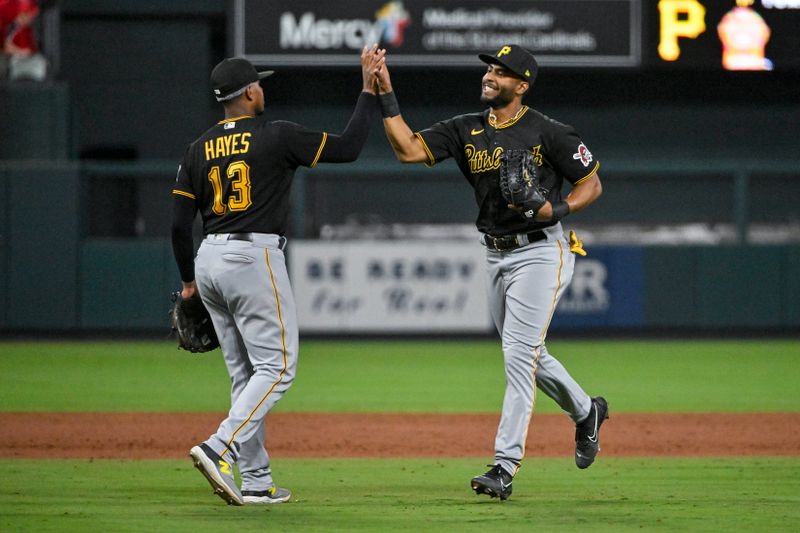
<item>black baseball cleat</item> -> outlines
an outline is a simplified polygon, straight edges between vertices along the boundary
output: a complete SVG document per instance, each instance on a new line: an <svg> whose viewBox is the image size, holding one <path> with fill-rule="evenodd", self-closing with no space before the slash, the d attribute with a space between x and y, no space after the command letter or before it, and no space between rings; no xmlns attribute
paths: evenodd
<svg viewBox="0 0 800 533"><path fill-rule="evenodd" d="M499 465L494 465L489 471L482 475L474 477L471 481L471 488L478 494L486 494L493 498L498 497L502 500L507 500L512 492L512 476Z"/></svg>
<svg viewBox="0 0 800 533"><path fill-rule="evenodd" d="M599 430L604 420L608 418L608 405L606 401L603 397L592 398L592 405L587 418L576 425L576 430L575 439L576 443L575 452L575 461L578 468L583 469L587 468L593 463L596 456L600 449L599 442Z"/></svg>

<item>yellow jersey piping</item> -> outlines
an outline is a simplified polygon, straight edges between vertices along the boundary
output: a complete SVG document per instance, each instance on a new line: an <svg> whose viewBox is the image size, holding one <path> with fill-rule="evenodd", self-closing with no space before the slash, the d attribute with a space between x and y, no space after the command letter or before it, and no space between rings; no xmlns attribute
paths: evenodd
<svg viewBox="0 0 800 533"><path fill-rule="evenodd" d="M230 122L236 121L237 120L249 118L253 118L252 116L244 115L245 116L240 116L222 120L217 123L220 124L224 124Z"/></svg>
<svg viewBox="0 0 800 533"><path fill-rule="evenodd" d="M322 140L315 157L311 164L310 164L309 168L313 168L317 163L320 157L328 136L327 132L323 132L323 135Z"/></svg>
<svg viewBox="0 0 800 533"><path fill-rule="evenodd" d="M196 200L196 196L190 193L181 190L175 189L173 189L172 193L175 194L184 196L191 199Z"/></svg>
<svg viewBox="0 0 800 533"><path fill-rule="evenodd" d="M517 123L527 112L530 108L526 105L523 108L521 113L510 121L497 126L490 124L496 129L503 129L511 126Z"/></svg>
<svg viewBox="0 0 800 533"><path fill-rule="evenodd" d="M592 171L588 174L582 178L576 181L573 185L577 185L587 180L592 176L598 171L600 165L600 161L597 161Z"/></svg>
<svg viewBox="0 0 800 533"><path fill-rule="evenodd" d="M424 150L429 160L426 164L428 166L432 166L436 163L435 159L421 134L417 131L414 135L419 139L422 144Z"/></svg>

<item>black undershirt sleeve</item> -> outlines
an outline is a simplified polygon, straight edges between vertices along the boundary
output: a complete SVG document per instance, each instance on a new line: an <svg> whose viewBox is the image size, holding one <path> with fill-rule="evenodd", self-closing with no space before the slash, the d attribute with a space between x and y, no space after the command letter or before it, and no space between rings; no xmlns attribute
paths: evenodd
<svg viewBox="0 0 800 533"><path fill-rule="evenodd" d="M194 247L192 235L192 227L196 212L196 205L194 200L180 195L174 195L173 202L172 243L173 252L176 260L182 281L189 283L195 279L194 270Z"/></svg>
<svg viewBox="0 0 800 533"><path fill-rule="evenodd" d="M362 91L359 96L355 109L344 131L339 135L328 135L327 141L319 158L319 162L351 162L357 159L367 139L371 120L378 108L377 95Z"/></svg>

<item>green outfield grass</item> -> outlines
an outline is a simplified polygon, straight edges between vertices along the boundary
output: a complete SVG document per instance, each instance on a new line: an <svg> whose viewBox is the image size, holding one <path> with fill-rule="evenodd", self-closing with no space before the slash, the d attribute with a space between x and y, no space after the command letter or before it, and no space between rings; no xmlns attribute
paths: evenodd
<svg viewBox="0 0 800 533"><path fill-rule="evenodd" d="M800 341L586 341L553 341L547 345L590 394L603 394L612 401L614 412L689 411L699 412L800 411ZM0 342L0 411L226 411L229 382L219 351L197 356L177 350L172 342ZM504 381L499 341L372 341L366 342L310 341L303 342L296 382L278 406L276 411L435 412L499 412ZM556 412L556 405L540 394L536 412Z"/></svg>
<svg viewBox="0 0 800 533"><path fill-rule="evenodd" d="M800 517L800 458L738 459L603 459L587 471L578 471L569 460L528 460L514 482L514 495L506 503L475 496L468 487L469 479L484 467L478 460L281 460L274 465L280 482L294 490L293 501L285 505L230 507L212 494L207 483L186 461L51 461L1 460L0 530L45 532L128 531L168 532L329 531L456 531L565 531L588 532L663 531L741 531L764 532L795 531Z"/></svg>
<svg viewBox="0 0 800 533"><path fill-rule="evenodd" d="M340 531L591 531L796 531L800 518L800 458L636 459L602 457L589 471L578 471L569 459L528 459L515 481L512 499L504 503L471 494L467 481L485 469L484 459L410 460L274 460L277 480L295 491L295 501L282 506L231 508L218 499L188 461L36 460L0 460L0 531L147 531L151 532ZM787 341L562 341L548 345L590 393L607 395L615 412L800 411L800 343ZM219 353L192 355L176 350L171 342L0 342L0 410L11 411L226 411L229 382ZM277 408L283 411L499 412L504 380L498 341L303 342L297 382ZM553 402L540 394L536 412L556 412Z"/></svg>

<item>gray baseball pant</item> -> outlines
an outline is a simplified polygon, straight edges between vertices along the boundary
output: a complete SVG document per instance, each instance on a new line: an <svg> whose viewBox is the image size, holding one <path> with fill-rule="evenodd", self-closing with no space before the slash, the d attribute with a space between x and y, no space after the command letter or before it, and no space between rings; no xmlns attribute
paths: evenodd
<svg viewBox="0 0 800 533"><path fill-rule="evenodd" d="M219 455L238 465L242 481L242 490L264 491L273 485L269 457L265 448L265 418L268 412L290 387L295 375L298 352L298 331L295 304L280 239L277 235L252 233L252 242L229 239L229 234L215 234L206 236L197 254L195 269L198 290L211 316L231 380L231 407L227 417L206 443Z"/></svg>
<svg viewBox="0 0 800 533"><path fill-rule="evenodd" d="M489 278L489 300L492 316L502 341L506 379L506 385L501 417L495 440L495 462L513 475L517 472L525 452L525 444L535 400L535 385L551 398L577 423L588 415L592 400L557 359L548 352L545 345L546 334L558 301L571 280L574 267L574 259L560 224L545 229L548 238L511 251L499 252L487 249L486 255Z"/></svg>

